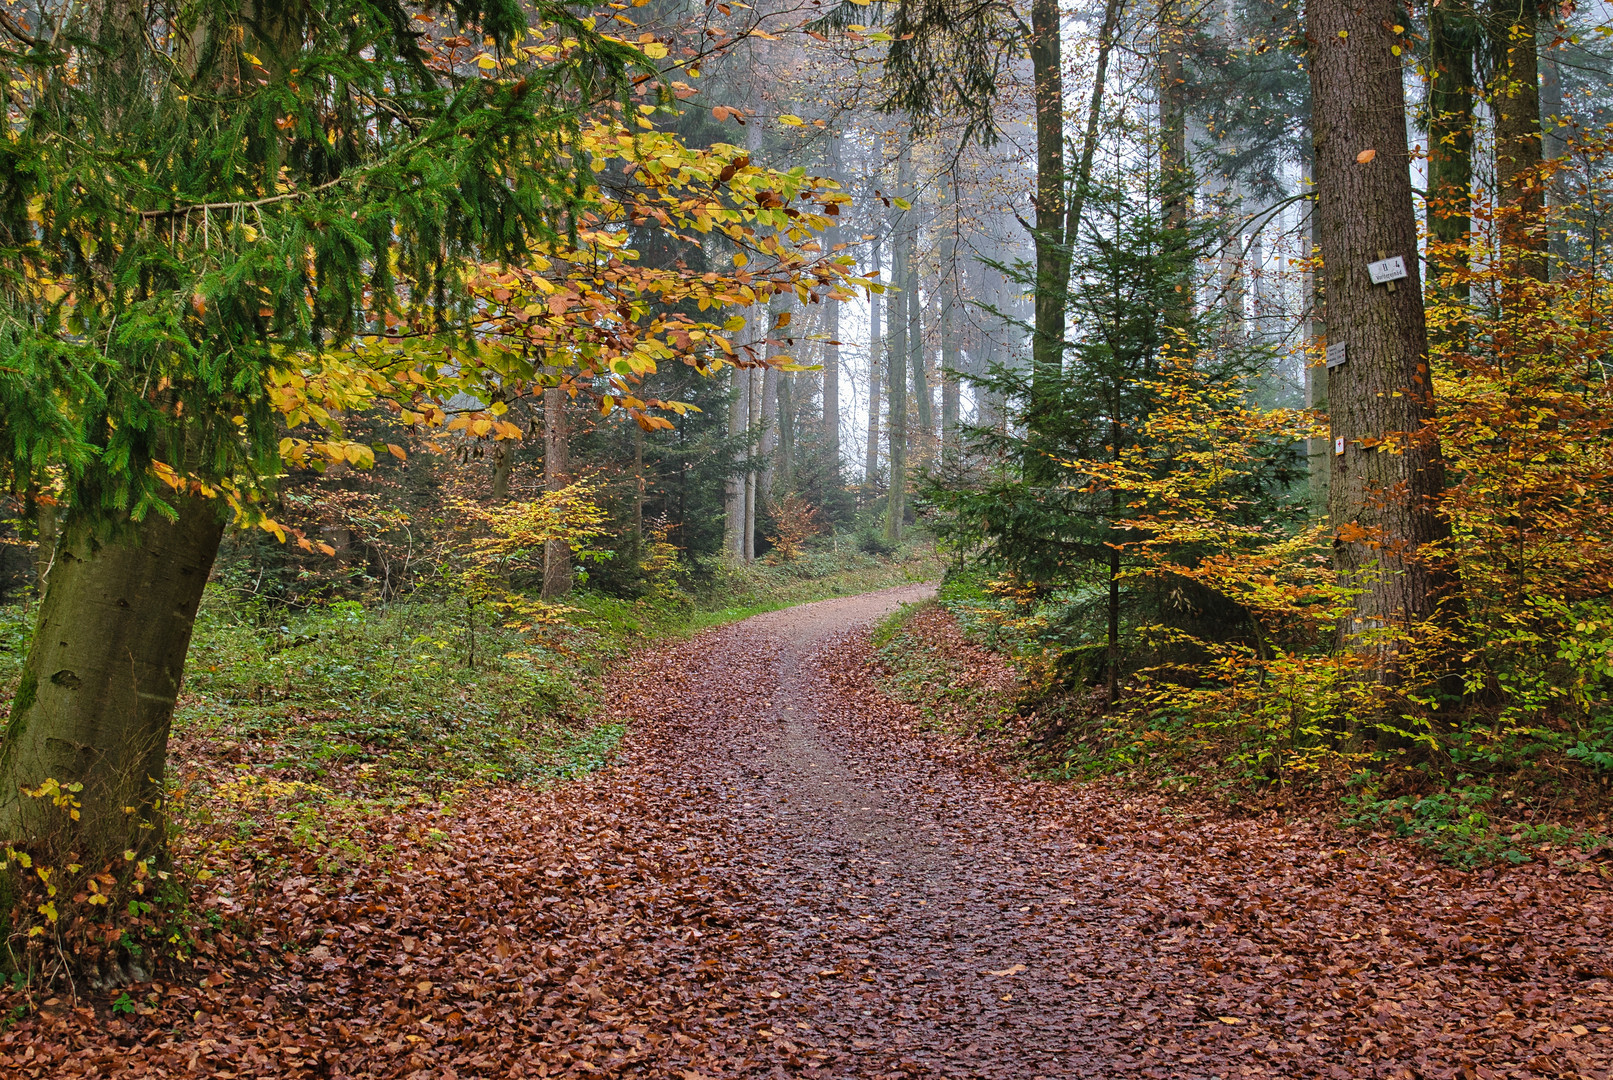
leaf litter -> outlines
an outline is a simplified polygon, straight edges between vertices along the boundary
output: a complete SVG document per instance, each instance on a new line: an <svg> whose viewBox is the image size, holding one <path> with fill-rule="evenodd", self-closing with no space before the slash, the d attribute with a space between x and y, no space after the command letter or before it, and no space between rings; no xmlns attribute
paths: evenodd
<svg viewBox="0 0 1613 1080"><path fill-rule="evenodd" d="M1613 1055L1613 903L1602 879L1540 864L1464 874L1402 843L1361 840L1313 822L1186 817L1162 802L1108 789L1025 782L998 768L975 744L926 731L919 715L876 689L864 625L922 589L912 588L774 613L640 656L617 676L614 709L632 728L610 769L545 791L502 786L465 795L451 806L408 804L353 831L369 857L340 862L221 846L212 887L196 902L224 924L186 969L112 991L60 993L0 1032L0 1075L24 1077L216 1076L221 1077L923 1077L1608 1077Z"/></svg>

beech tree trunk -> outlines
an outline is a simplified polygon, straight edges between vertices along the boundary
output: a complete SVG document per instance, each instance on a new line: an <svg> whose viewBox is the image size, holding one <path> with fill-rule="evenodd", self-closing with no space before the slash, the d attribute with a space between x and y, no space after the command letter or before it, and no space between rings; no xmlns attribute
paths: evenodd
<svg viewBox="0 0 1613 1080"><path fill-rule="evenodd" d="M561 387L548 387L544 392L545 420L545 450L544 469L546 490L553 492L563 489L569 482L569 448L566 411L567 392ZM573 580L570 545L564 540L549 540L545 545L542 599L552 600L569 593Z"/></svg>
<svg viewBox="0 0 1613 1080"><path fill-rule="evenodd" d="M910 243L907 256L909 270L906 291L908 311L909 366L911 371L917 426L917 430L909 433L911 449L916 453L920 469L928 462L930 450L934 437L933 403L927 370L928 350L923 331L923 311L920 299L920 277L915 262L915 245Z"/></svg>
<svg viewBox="0 0 1613 1080"><path fill-rule="evenodd" d="M1335 569L1343 583L1357 590L1354 615L1340 625L1341 643L1361 653L1383 678L1396 677L1398 645L1381 632L1435 615L1452 582L1447 568L1423 556L1425 546L1448 535L1435 507L1444 485L1444 467L1432 423L1434 412L1406 136L1401 60L1390 51L1400 40L1391 30L1401 12L1392 0L1314 0L1308 9L1307 35L1315 126L1316 225L1322 258L1329 340L1346 345L1347 361L1330 371L1328 399L1333 438L1342 440L1343 451L1332 456L1329 501ZM1389 287L1370 283L1367 263L1400 255L1410 276Z"/></svg>
<svg viewBox="0 0 1613 1080"><path fill-rule="evenodd" d="M1501 204L1514 212L1502 218L1502 241L1516 249L1521 272L1540 281L1547 280L1547 237L1543 229L1527 227L1531 223L1538 224L1544 194L1539 175L1542 156L1537 35L1539 16L1539 0L1495 0L1489 16L1493 71L1491 92L1496 154L1496 181Z"/></svg>
<svg viewBox="0 0 1613 1080"><path fill-rule="evenodd" d="M207 500L178 499L176 522L152 513L117 539L103 543L81 538L62 542L52 565L36 629L0 749L0 840L11 843L63 842L87 867L122 858L122 851L160 852L165 837L159 800L171 720L197 612L224 530L217 505ZM81 817L70 836L61 835L65 815L47 799L24 796L21 787L36 787L46 779L83 784Z"/></svg>
<svg viewBox="0 0 1613 1080"><path fill-rule="evenodd" d="M1429 19L1429 131L1427 227L1431 236L1442 242L1466 241L1471 227L1472 150L1474 130L1474 90L1473 47L1476 34L1470 17L1458 9L1441 5L1431 8ZM1437 285L1437 274L1448 265L1465 265L1466 259L1455 255L1451 263L1430 262L1430 276ZM1465 296L1465 285L1458 290Z"/></svg>
<svg viewBox="0 0 1613 1080"><path fill-rule="evenodd" d="M741 557L746 564L755 560L755 524L759 475L754 468L746 473L746 482ZM747 371L747 431L759 431L763 422L761 403L764 376L759 368L752 368ZM747 440L747 456L756 450L756 445Z"/></svg>
<svg viewBox="0 0 1613 1080"><path fill-rule="evenodd" d="M734 469L727 482L725 506L724 550L730 558L743 559L743 533L745 510L746 474L744 464L749 452L745 444L736 442ZM746 369L735 366L731 367L728 433L731 440L737 440L748 428L748 397L749 375Z"/></svg>
<svg viewBox="0 0 1613 1080"><path fill-rule="evenodd" d="M825 300L823 316L825 336L822 357L822 435L831 469L829 480L830 486L838 490L843 484L841 450L839 376L840 356L840 301ZM840 181L840 155L838 138L830 138L828 150L831 175ZM831 252L840 240L840 230L834 217L823 241L825 250Z"/></svg>
<svg viewBox="0 0 1613 1080"><path fill-rule="evenodd" d="M508 501L510 480L513 469L514 459L518 445L517 441L500 439L494 443L494 457L491 487L491 498L496 502L500 503ZM518 423L523 413L522 398L517 398L511 405L506 418L513 423Z"/></svg>
<svg viewBox="0 0 1613 1080"><path fill-rule="evenodd" d="M778 442L776 454L775 483L779 492L787 494L794 489L795 473L795 408L792 379L789 373L780 372L777 377L776 394L776 410L778 430Z"/></svg>
<svg viewBox="0 0 1613 1080"><path fill-rule="evenodd" d="M881 313L885 295L871 292L869 296L870 316L869 373L869 410L865 453L864 486L870 493L875 489L879 476L878 460L882 376L882 346ZM881 272L881 241L876 237L873 247L872 277L877 280Z"/></svg>
<svg viewBox="0 0 1613 1080"><path fill-rule="evenodd" d="M890 475L887 501L887 537L894 541L900 539L905 521L905 495L907 464L907 400L908 306L906 294L898 292L890 306L890 338L886 351L888 364L887 387L889 398L887 417ZM905 233L898 217L893 223L893 285L905 289L908 283ZM899 160L899 190L906 192L910 175L910 148L904 145ZM893 209L893 217L901 212Z"/></svg>
<svg viewBox="0 0 1613 1080"><path fill-rule="evenodd" d="M942 344L941 403L942 459L949 460L956 457L959 449L960 390L958 376L960 352L955 324L955 281L948 280L944 287L940 324Z"/></svg>

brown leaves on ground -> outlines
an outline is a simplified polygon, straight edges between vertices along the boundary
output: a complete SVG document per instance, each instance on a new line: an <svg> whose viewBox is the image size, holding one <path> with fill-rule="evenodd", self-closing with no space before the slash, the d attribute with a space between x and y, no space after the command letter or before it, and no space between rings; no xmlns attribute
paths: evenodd
<svg viewBox="0 0 1613 1080"><path fill-rule="evenodd" d="M916 714L871 688L866 640L834 636L890 606L889 599L859 598L777 613L642 657L621 679L620 711L636 723L613 769L547 793L501 788L461 799L450 813L415 805L355 832L367 856L339 865L311 858L279 868L243 846L204 902L232 919L185 976L126 988L134 1015L112 1015L113 992L63 994L0 1034L0 1076L741 1077L1606 1077L1613 1054L1613 972L1607 940L1613 905L1601 879L1538 865L1469 875L1436 866L1403 845L1357 843L1315 824L1186 819L1147 799L1008 779L960 743L916 731Z"/></svg>

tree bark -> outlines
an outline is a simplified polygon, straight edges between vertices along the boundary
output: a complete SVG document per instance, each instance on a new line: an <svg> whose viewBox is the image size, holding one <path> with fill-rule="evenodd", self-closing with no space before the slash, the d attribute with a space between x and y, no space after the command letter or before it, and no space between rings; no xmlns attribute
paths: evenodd
<svg viewBox="0 0 1613 1080"><path fill-rule="evenodd" d="M501 503L509 500L509 487L517 445L516 441L501 439L494 443L494 464L491 487L491 496L494 502ZM518 410L522 409L520 397L511 403L507 418L513 423L519 419Z"/></svg>
<svg viewBox="0 0 1613 1080"><path fill-rule="evenodd" d="M916 430L909 433L910 451L918 459L920 469L929 461L930 449L934 439L933 401L928 376L928 349L923 330L923 310L920 298L920 276L916 266L915 245L910 244L907 257L909 269L906 295L908 304L909 367L911 371L916 417Z"/></svg>
<svg viewBox="0 0 1613 1080"><path fill-rule="evenodd" d="M1307 439L1307 488L1309 511L1318 519L1327 515L1332 460L1331 443L1325 434ZM1308 263L1302 275L1301 291L1306 305L1305 336L1308 343L1324 343L1327 335L1321 277ZM1328 412L1328 370L1320 364L1307 364L1305 371L1305 407L1324 415ZM1313 202L1301 231L1303 250L1308 261L1314 259L1316 254L1316 223L1318 213ZM1307 152L1302 163L1302 183L1313 190L1314 156Z"/></svg>
<svg viewBox="0 0 1613 1080"><path fill-rule="evenodd" d="M942 458L944 462L956 459L959 449L960 390L958 376L960 361L960 352L956 327L956 282L949 269L943 280L940 319L942 365L941 370L941 404ZM955 247L955 235L951 244Z"/></svg>
<svg viewBox="0 0 1613 1080"><path fill-rule="evenodd" d="M1434 239L1446 243L1466 242L1471 228L1472 151L1474 131L1474 92L1473 47L1476 36L1469 14L1439 4L1431 9L1429 19L1429 132L1427 230ZM1430 285L1437 286L1439 272L1466 265L1466 256L1453 252L1448 260L1430 259ZM1461 285L1458 292L1466 296L1466 285Z"/></svg>
<svg viewBox="0 0 1613 1080"><path fill-rule="evenodd" d="M48 502L35 499L33 504L35 531L35 539L33 563L36 595L42 599L45 594L49 573L55 557L58 538L57 521L57 507L54 501Z"/></svg>
<svg viewBox="0 0 1613 1080"><path fill-rule="evenodd" d="M1432 425L1434 402L1427 364L1427 335L1419 276L1417 236L1410 180L1401 61L1390 52L1400 39L1391 31L1400 10L1393 0L1313 0L1308 10L1307 35L1315 123L1317 224L1325 280L1329 340L1346 345L1347 361L1329 374L1329 408L1334 439L1343 439L1343 453L1333 455L1329 500L1335 570L1344 585L1356 589L1354 617L1341 621L1341 643L1363 654L1381 678L1396 678L1398 646L1380 631L1434 616L1453 583L1447 567L1425 556L1425 547L1449 534L1435 507L1444 486L1444 466ZM1369 282L1367 262L1400 255L1410 276L1389 288Z"/></svg>
<svg viewBox="0 0 1613 1080"><path fill-rule="evenodd" d="M634 486L634 504L633 518L634 538L638 550L643 551L644 541L643 515L646 491L646 479L644 467L644 430L635 422L633 426L634 464L633 468Z"/></svg>
<svg viewBox="0 0 1613 1080"><path fill-rule="evenodd" d="M1547 280L1547 236L1540 222L1543 194L1539 168L1542 162L1537 34L1539 18L1538 0L1495 0L1489 16L1493 70L1491 94L1496 150L1496 183L1502 206L1510 212L1502 219L1502 242L1515 250L1520 272L1539 281Z"/></svg>
<svg viewBox="0 0 1613 1080"><path fill-rule="evenodd" d="M888 363L887 382L889 401L887 412L889 475L886 535L891 540L899 540L905 523L905 495L907 467L907 404L908 304L905 292L898 292L890 309L890 339L886 350ZM900 221L899 216L893 222L893 284L904 290L908 284L907 253ZM899 161L899 189L906 192L909 176L909 147L904 144ZM893 209L893 218L901 212Z"/></svg>
<svg viewBox="0 0 1613 1080"><path fill-rule="evenodd" d="M1066 224L1066 201L1064 155L1064 101L1059 0L1032 0L1029 51L1033 78L1037 163L1035 198L1035 283L1031 386L1026 418L1032 439L1051 423L1062 379L1064 341L1070 261ZM1025 462L1026 476L1032 479L1051 479L1045 461L1032 444Z"/></svg>
<svg viewBox="0 0 1613 1080"><path fill-rule="evenodd" d="M728 433L731 440L736 440L734 470L727 482L725 505L724 551L730 558L743 559L743 534L745 511L746 474L744 464L749 454L745 444L737 441L748 428L748 393L749 377L747 369L731 366Z"/></svg>
<svg viewBox="0 0 1613 1080"><path fill-rule="evenodd" d="M790 373L778 372L776 387L776 408L778 431L776 482L779 491L788 495L794 488L796 460L795 431L795 405L793 399L793 381Z"/></svg>
<svg viewBox="0 0 1613 1080"><path fill-rule="evenodd" d="M825 336L822 359L822 434L826 455L831 467L829 481L831 488L838 490L843 484L841 449L839 375L840 359L840 301L830 299L825 301L824 322ZM829 161L831 174L839 182L840 149L838 137L831 137L829 144ZM835 218L831 218L831 224L825 235L824 245L830 253L840 241L840 229Z"/></svg>
<svg viewBox="0 0 1613 1080"><path fill-rule="evenodd" d="M875 490L879 476L879 453L882 362L881 312L885 294L869 292L870 320L869 369L869 410L865 453L864 486L870 492ZM877 236L874 242L871 275L877 281L881 272L881 241Z"/></svg>
<svg viewBox="0 0 1613 1080"><path fill-rule="evenodd" d="M566 413L567 393L562 387L548 387L544 391L545 422L544 426L545 442L544 472L546 490L551 492L563 489L569 482L569 445ZM544 556L544 571L541 597L545 600L553 600L570 592L573 576L570 546L564 539L557 539L546 542Z"/></svg>
<svg viewBox="0 0 1613 1080"><path fill-rule="evenodd" d="M1160 135L1160 176L1162 187L1162 208L1167 229L1178 232L1187 226L1193 192L1186 142L1185 76L1183 61L1183 40L1186 30L1179 0L1167 0L1160 9L1159 39L1157 65ZM1176 293L1165 314L1166 326L1172 330L1184 330L1190 321L1192 298L1186 291Z"/></svg>
<svg viewBox="0 0 1613 1080"><path fill-rule="evenodd" d="M768 306L768 336L770 340L767 350L769 365L763 370L761 379L760 414L761 426L759 452L762 459L762 469L757 496L763 505L772 498L775 480L779 472L782 428L780 382L781 372L771 364L785 356L785 350L781 340L787 331L779 328L780 319L791 313L793 294L782 290L774 294Z"/></svg>
<svg viewBox="0 0 1613 1080"><path fill-rule="evenodd" d="M35 633L0 750L0 839L15 844L60 842L88 867L122 859L122 851L159 852L165 836L159 802L171 722L196 615L224 530L218 507L208 500L175 499L178 518L172 522L154 512L114 541L63 540L50 574ZM83 784L81 818L66 837L62 812L45 799L24 796L21 787L36 787L47 778Z"/></svg>
<svg viewBox="0 0 1613 1080"><path fill-rule="evenodd" d="M742 560L747 563L753 562L755 558L755 540L759 474L753 467L746 474L744 521L742 533ZM747 373L747 431L762 432L764 421L761 402L763 397L764 377L760 368L750 368ZM747 455L759 451L757 444L747 441Z"/></svg>

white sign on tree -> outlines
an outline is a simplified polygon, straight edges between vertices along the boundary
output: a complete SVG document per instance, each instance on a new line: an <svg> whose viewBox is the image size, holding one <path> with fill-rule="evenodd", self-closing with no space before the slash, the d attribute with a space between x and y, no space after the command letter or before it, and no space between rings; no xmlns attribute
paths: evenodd
<svg viewBox="0 0 1613 1080"><path fill-rule="evenodd" d="M1367 267L1372 284L1384 284L1408 277L1408 271L1403 257L1397 255L1369 263Z"/></svg>

